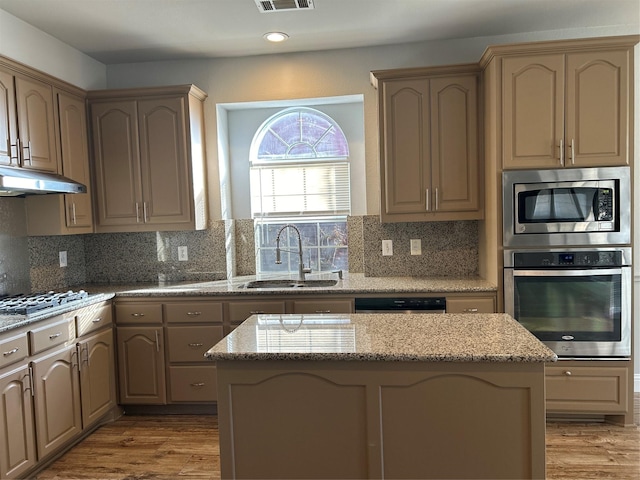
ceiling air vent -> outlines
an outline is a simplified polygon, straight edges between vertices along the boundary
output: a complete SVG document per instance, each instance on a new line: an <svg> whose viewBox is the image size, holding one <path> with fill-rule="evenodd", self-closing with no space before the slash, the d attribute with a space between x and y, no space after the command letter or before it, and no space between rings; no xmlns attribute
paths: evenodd
<svg viewBox="0 0 640 480"><path fill-rule="evenodd" d="M256 5L261 13L266 13L282 11L301 10L305 10L314 9L313 0L255 0Z"/></svg>

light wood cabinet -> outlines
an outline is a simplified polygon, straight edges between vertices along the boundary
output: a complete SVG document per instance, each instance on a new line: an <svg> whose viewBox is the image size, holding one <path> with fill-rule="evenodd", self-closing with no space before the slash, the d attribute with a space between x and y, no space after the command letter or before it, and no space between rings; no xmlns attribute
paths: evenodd
<svg viewBox="0 0 640 480"><path fill-rule="evenodd" d="M33 418L33 400L31 384L31 372L28 366L24 364L14 369L6 369L0 372L0 478L23 478L23 474L32 468L36 463L36 442Z"/></svg>
<svg viewBox="0 0 640 480"><path fill-rule="evenodd" d="M204 229L206 225L206 203L204 183L203 103L207 95L193 85L177 87L89 92L92 123L93 153L95 164L96 232L178 230Z"/></svg>
<svg viewBox="0 0 640 480"><path fill-rule="evenodd" d="M121 404L166 404L166 387L163 330L161 326L155 327L146 326L136 327L117 327L119 387L119 398Z"/></svg>
<svg viewBox="0 0 640 480"><path fill-rule="evenodd" d="M478 140L478 83L479 73L476 64L452 68L409 69L372 72L372 79L379 92L380 156L381 188L381 221L386 222L398 222L481 219L483 215L480 199L480 176Z"/></svg>
<svg viewBox="0 0 640 480"><path fill-rule="evenodd" d="M70 345L57 350L32 362L33 380L35 391L35 417L38 459L40 460L56 451L82 432L81 405L77 353L75 345Z"/></svg>
<svg viewBox="0 0 640 480"><path fill-rule="evenodd" d="M495 296L452 297L448 296L446 298L446 313L496 313L496 301Z"/></svg>
<svg viewBox="0 0 640 480"><path fill-rule="evenodd" d="M502 76L503 94L503 165L505 169L582 167L620 165L629 165L631 146L630 138L632 117L630 83L633 48L551 54L545 53L508 57L503 60Z"/></svg>
<svg viewBox="0 0 640 480"><path fill-rule="evenodd" d="M27 231L29 235L53 235L93 233L93 221L91 191L91 181L89 165L86 110L84 98L69 93L59 89L54 89L56 101L56 122L59 127L59 141L63 175L87 186L87 193L60 195L34 195L26 197L27 213Z"/></svg>
<svg viewBox="0 0 640 480"><path fill-rule="evenodd" d="M2 97L0 101L0 163L11 166L58 173L60 169L56 146L53 92L51 85L26 75L7 69L1 69L0 74L0 93Z"/></svg>

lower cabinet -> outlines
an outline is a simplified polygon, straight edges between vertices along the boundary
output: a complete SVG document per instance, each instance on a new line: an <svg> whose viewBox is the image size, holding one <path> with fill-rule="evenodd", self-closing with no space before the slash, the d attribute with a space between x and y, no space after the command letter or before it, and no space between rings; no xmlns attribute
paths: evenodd
<svg viewBox="0 0 640 480"><path fill-rule="evenodd" d="M166 389L163 332L162 326L148 327L127 327L117 327L118 362L119 382L120 390L119 394L120 404L166 404Z"/></svg>
<svg viewBox="0 0 640 480"><path fill-rule="evenodd" d="M496 313L496 300L494 295L490 296L479 296L457 297L446 296L446 313Z"/></svg>
<svg viewBox="0 0 640 480"><path fill-rule="evenodd" d="M32 362L33 380L33 386L35 390L35 419L37 435L37 444L38 458L41 459L57 450L62 445L81 433L82 429L81 403L77 351L74 344L63 348Z"/></svg>
<svg viewBox="0 0 640 480"><path fill-rule="evenodd" d="M33 400L29 365L23 364L0 375L0 478L19 478L36 464L36 439L33 418Z"/></svg>

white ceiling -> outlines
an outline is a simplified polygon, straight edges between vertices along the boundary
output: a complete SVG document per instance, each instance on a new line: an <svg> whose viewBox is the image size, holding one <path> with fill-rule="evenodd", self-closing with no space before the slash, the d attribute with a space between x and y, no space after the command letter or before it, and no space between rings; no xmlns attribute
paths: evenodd
<svg viewBox="0 0 640 480"><path fill-rule="evenodd" d="M640 0L313 0L315 9L261 13L253 0L0 0L0 8L105 64L123 63L188 58L205 58L298 52L519 33L525 32L595 27L636 26L640 25ZM288 41L278 45L268 44L261 35L272 30L285 32L291 36Z"/></svg>

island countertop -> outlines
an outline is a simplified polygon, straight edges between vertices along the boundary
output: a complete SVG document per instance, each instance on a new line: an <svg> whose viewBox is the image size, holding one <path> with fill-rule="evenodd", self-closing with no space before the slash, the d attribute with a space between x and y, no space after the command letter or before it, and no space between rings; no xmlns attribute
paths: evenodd
<svg viewBox="0 0 640 480"><path fill-rule="evenodd" d="M298 360L323 361L340 360L402 362L542 362L557 361L557 356L508 314L314 314L310 315L284 314L254 314L207 352L206 357L213 361L236 360Z"/></svg>

